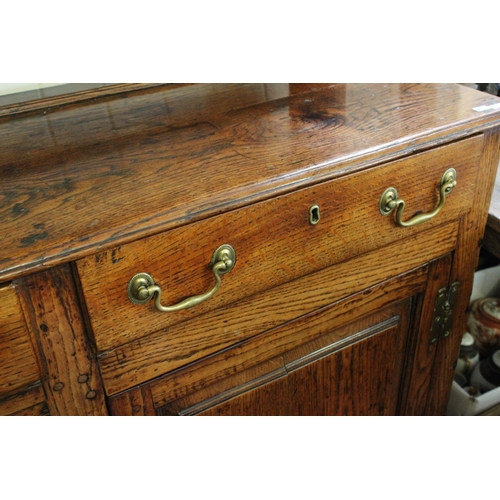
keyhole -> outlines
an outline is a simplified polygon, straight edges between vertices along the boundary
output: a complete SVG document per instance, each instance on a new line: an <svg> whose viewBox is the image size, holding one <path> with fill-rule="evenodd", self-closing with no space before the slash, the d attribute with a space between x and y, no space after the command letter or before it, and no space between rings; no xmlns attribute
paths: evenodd
<svg viewBox="0 0 500 500"><path fill-rule="evenodd" d="M318 205L314 205L309 208L309 224L314 225L318 223L320 219L320 209Z"/></svg>

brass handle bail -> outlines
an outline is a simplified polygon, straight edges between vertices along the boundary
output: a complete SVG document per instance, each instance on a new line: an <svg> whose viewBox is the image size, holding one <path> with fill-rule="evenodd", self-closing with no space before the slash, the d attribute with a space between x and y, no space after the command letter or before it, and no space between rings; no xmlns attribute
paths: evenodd
<svg viewBox="0 0 500 500"><path fill-rule="evenodd" d="M161 288L156 285L152 277L146 273L140 273L134 276L129 282L127 288L127 293L129 298L133 303L141 305L147 303L156 293L155 304L156 308L162 312L173 312L192 307L212 297L219 289L221 285L221 280L220 276L229 272L233 269L236 261L236 253L234 249L231 245L224 244L215 251L211 259L212 271L216 282L214 287L210 290L201 294L189 297L176 304L169 306L163 306L161 303Z"/></svg>
<svg viewBox="0 0 500 500"><path fill-rule="evenodd" d="M457 183L457 174L455 169L449 168L443 175L439 184L440 196L440 200L438 204L431 212L417 215L407 221L402 220L403 213L405 206L404 199L398 198L398 194L396 189L391 187L384 191L379 201L379 210L382 215L387 216L397 208L395 218L397 224L402 227L411 227L422 223L436 216L444 206L446 200L446 196L453 190Z"/></svg>

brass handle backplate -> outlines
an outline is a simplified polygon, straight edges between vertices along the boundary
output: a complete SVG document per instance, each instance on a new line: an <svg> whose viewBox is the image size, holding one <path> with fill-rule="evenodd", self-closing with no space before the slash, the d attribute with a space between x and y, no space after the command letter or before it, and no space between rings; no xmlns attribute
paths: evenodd
<svg viewBox="0 0 500 500"><path fill-rule="evenodd" d="M221 280L220 276L229 272L233 269L236 261L236 252L232 246L226 244L219 247L214 253L211 260L212 272L216 282L214 287L210 290L204 293L186 298L180 302L171 306L163 306L161 303L161 288L156 285L152 277L146 273L140 273L134 276L129 282L127 288L127 293L130 300L136 304L146 304L156 293L155 304L156 308L162 312L172 312L192 307L212 297L219 289L221 285Z"/></svg>
<svg viewBox="0 0 500 500"><path fill-rule="evenodd" d="M446 196L453 190L457 183L457 174L455 169L449 168L443 175L438 187L440 192L440 200L437 206L431 212L423 214L419 214L406 221L402 220L403 213L405 206L404 199L398 198L398 194L396 189L391 187L384 191L379 201L379 210L382 215L387 216L396 209L396 213L395 217L397 225L404 227L409 227L418 225L434 217L440 212L444 205L446 200Z"/></svg>

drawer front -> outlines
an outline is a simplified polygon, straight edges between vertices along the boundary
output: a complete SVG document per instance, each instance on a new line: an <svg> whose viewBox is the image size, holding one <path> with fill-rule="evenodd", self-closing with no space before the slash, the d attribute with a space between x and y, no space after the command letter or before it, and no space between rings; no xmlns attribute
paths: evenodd
<svg viewBox="0 0 500 500"><path fill-rule="evenodd" d="M40 378L36 359L32 348L23 313L16 291L11 285L0 286L0 397L11 394L36 381Z"/></svg>
<svg viewBox="0 0 500 500"><path fill-rule="evenodd" d="M168 328L314 272L418 234L457 219L469 211L472 205L483 136L478 136L294 192L150 237L80 260L77 266L98 349L102 352ZM144 305L132 304L127 295L127 283L137 273L148 273L162 290L162 305L170 305L213 288L215 283L210 266L213 251L223 244L229 244L236 250L236 263L232 271L222 276L222 285L213 297L189 309L166 313L158 312L152 300ZM382 216L379 209L380 196L388 187L394 187L405 202L404 221L421 212L432 212L439 202L438 185L443 174L449 167L457 171L457 185L446 198L443 208L434 218L414 227L398 227L393 215ZM309 217L310 208L319 206L319 222L311 225ZM220 328L224 330L224 318L220 317Z"/></svg>

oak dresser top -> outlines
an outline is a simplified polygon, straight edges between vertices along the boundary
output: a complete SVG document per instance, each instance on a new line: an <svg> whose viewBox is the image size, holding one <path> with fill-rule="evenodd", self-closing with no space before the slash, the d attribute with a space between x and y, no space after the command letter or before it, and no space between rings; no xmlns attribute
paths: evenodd
<svg viewBox="0 0 500 500"><path fill-rule="evenodd" d="M0 281L12 279L44 267L76 259L99 251L294 190L459 139L500 125L500 99L457 84L194 84L158 86L80 103L37 110L30 113L0 117L0 224L2 239L0 250Z"/></svg>

